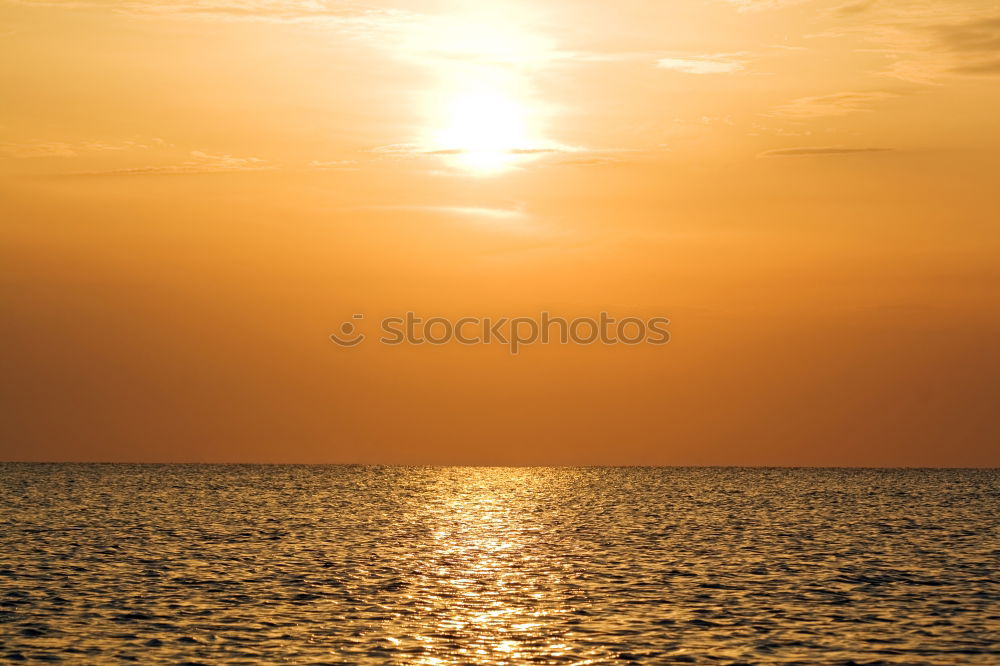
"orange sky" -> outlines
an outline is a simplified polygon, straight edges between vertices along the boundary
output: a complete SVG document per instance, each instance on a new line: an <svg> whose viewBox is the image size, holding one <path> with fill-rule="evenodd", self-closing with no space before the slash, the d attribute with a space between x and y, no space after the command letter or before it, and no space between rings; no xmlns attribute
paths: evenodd
<svg viewBox="0 0 1000 666"><path fill-rule="evenodd" d="M374 3L314 0L0 0L0 296L3 308L0 460L35 460L557 464L998 466L1000 219L1000 11L993 2L750 0L464 2L437 0ZM410 311L447 317L563 315L668 316L672 338L668 346L533 346L514 357L502 346L335 346L326 337L357 312L371 319Z"/></svg>

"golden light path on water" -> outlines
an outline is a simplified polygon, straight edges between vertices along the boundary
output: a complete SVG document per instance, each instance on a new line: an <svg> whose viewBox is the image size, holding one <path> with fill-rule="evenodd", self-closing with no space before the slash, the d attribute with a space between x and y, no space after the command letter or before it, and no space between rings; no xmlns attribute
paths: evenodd
<svg viewBox="0 0 1000 666"><path fill-rule="evenodd" d="M427 507L430 511L428 522L434 525L428 563L437 592L428 598L438 620L425 635L416 637L424 642L429 653L416 661L425 664L453 663L433 654L438 652L474 663L502 664L523 661L544 653L550 659L572 658L570 648L552 626L573 609L559 596L557 580L548 580L543 586L534 581L533 571L556 572L564 566L545 544L541 526L531 520L538 508L533 500L543 479L527 471L482 469L463 485L443 474L440 484L440 500ZM592 663L587 659L571 659L575 663Z"/></svg>

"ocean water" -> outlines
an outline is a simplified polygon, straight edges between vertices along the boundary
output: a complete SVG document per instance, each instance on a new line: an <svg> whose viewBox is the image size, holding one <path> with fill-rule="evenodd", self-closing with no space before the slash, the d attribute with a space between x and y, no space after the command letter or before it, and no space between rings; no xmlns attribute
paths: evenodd
<svg viewBox="0 0 1000 666"><path fill-rule="evenodd" d="M3 464L0 468L0 660L89 664L674 664L1000 664L1000 472L987 470L872 470L605 468L404 468L400 467Z"/></svg>

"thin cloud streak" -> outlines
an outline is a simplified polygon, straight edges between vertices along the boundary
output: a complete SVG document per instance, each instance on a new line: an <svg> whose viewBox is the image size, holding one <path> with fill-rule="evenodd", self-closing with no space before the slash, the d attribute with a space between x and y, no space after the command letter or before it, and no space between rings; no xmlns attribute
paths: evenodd
<svg viewBox="0 0 1000 666"><path fill-rule="evenodd" d="M433 205L411 204L403 204L401 205L386 205L366 206L349 209L353 210L360 210L390 212L402 212L440 214L454 216L487 218L497 220L512 220L523 221L531 218L522 210L518 209L498 208L478 206Z"/></svg>
<svg viewBox="0 0 1000 666"><path fill-rule="evenodd" d="M129 140L116 141L92 140L71 142L57 141L0 142L0 155L17 159L54 157L67 158L80 157L83 153L121 152L159 148L166 145L162 139L154 138L145 141Z"/></svg>
<svg viewBox="0 0 1000 666"><path fill-rule="evenodd" d="M758 158L763 158L789 156L811 156L834 155L869 153L888 152L894 150L890 148L872 147L863 147L855 148L835 146L821 146L819 147L800 147L768 150L758 154Z"/></svg>
<svg viewBox="0 0 1000 666"><path fill-rule="evenodd" d="M71 173L63 175L78 176L126 176L204 174L213 173L269 171L277 168L264 159L253 157L236 157L229 155L215 155L199 151L191 151L191 159L177 164L153 165L116 169Z"/></svg>
<svg viewBox="0 0 1000 666"><path fill-rule="evenodd" d="M1000 60L1000 17L995 6L958 0L948 3L914 0L904 3L892 3L873 0L845 4L831 11L830 15L840 20L841 24L831 28L820 35L826 37L859 37L874 46L868 51L882 53L890 62L877 74L921 85L935 85L948 78L963 75L993 75L1000 72L995 64Z"/></svg>
<svg viewBox="0 0 1000 666"><path fill-rule="evenodd" d="M769 115L791 119L804 119L829 116L840 116L860 112L870 111L872 105L898 96L898 94L884 91L856 92L848 91L826 95L805 97L796 99L775 108Z"/></svg>
<svg viewBox="0 0 1000 666"><path fill-rule="evenodd" d="M688 74L720 74L737 72L744 69L743 63L730 60L715 59L710 57L693 57L691 58L662 58L657 61L657 68L670 70Z"/></svg>

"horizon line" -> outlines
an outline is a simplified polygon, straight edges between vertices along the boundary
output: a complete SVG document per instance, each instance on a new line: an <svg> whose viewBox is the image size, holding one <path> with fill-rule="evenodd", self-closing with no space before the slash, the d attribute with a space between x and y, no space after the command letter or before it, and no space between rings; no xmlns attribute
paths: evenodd
<svg viewBox="0 0 1000 666"><path fill-rule="evenodd" d="M0 465L16 464L23 465L137 465L156 466L179 465L226 466L299 466L433 468L562 468L570 469L589 468L704 469L743 469L880 470L1000 470L1000 466L906 466L830 465L745 465L705 464L701 465L641 464L528 464L407 463L314 462L255 462L237 461L227 462L171 461L50 461L0 460Z"/></svg>

